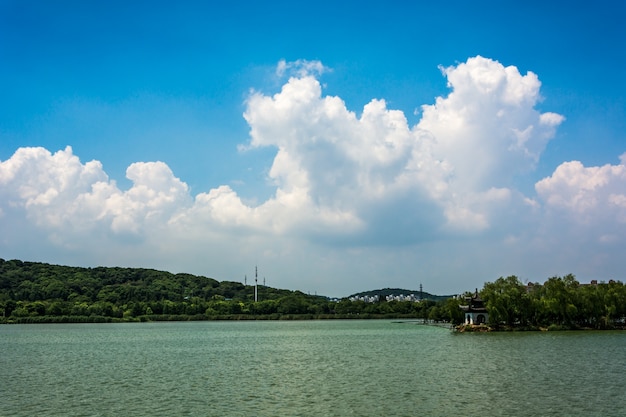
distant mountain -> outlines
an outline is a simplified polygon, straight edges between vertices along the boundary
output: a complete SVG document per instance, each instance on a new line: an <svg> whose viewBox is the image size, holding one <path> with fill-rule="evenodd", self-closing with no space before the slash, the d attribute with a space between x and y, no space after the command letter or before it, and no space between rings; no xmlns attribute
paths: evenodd
<svg viewBox="0 0 626 417"><path fill-rule="evenodd" d="M390 295L398 296L401 295L408 295L413 294L420 297L420 290L412 290L396 288L385 288L381 289L366 291L353 294L348 297L359 297L370 296L370 297L378 295L380 297L386 297ZM439 301L447 299L455 296L453 295L434 295L429 293L425 291L422 291L421 299L426 299L434 301Z"/></svg>

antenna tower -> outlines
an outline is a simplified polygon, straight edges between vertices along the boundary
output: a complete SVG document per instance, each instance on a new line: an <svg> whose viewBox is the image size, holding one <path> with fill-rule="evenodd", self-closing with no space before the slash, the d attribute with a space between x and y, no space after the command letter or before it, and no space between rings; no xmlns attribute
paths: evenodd
<svg viewBox="0 0 626 417"><path fill-rule="evenodd" d="M255 268L255 286L254 299L256 303L258 300L258 291L257 287L258 279L258 269L256 265Z"/></svg>

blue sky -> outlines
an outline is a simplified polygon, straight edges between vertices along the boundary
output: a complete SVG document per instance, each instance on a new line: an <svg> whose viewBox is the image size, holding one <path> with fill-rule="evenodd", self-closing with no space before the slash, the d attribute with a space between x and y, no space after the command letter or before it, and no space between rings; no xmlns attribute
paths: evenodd
<svg viewBox="0 0 626 417"><path fill-rule="evenodd" d="M335 296L381 287L423 288L434 293L458 293L510 274L532 282L573 272L581 280L624 279L626 237L625 109L626 84L622 75L626 60L626 6L620 1L554 3L536 2L357 2L231 2L217 6L207 2L158 2L2 1L0 8L0 257L86 266L140 266L206 275L221 280L241 280L258 266L269 285Z"/></svg>

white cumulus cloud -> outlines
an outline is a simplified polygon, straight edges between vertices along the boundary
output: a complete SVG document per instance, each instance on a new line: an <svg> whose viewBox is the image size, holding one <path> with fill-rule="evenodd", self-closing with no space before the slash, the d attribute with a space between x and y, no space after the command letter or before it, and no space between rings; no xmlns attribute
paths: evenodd
<svg viewBox="0 0 626 417"><path fill-rule="evenodd" d="M536 184L536 191L549 209L558 214L570 218L572 222L590 224L597 226L603 224L610 228L616 223L625 223L626 217L626 153L621 158L621 162L616 165L607 164L603 166L585 167L580 161L573 161L562 163L551 176L543 179Z"/></svg>
<svg viewBox="0 0 626 417"><path fill-rule="evenodd" d="M68 239L79 234L90 234L96 231L140 235L147 224L153 226L167 221L171 215L189 203L188 186L175 177L167 165L161 162L135 163L127 169L127 176L134 184L128 191L121 191L114 182L109 179L98 160L82 164L69 146L53 154L43 148L19 148L9 160L0 163L0 192L4 206L22 209L26 217L41 228L55 231L55 237L66 235Z"/></svg>
<svg viewBox="0 0 626 417"><path fill-rule="evenodd" d="M142 257L155 260L155 267L169 257L172 262L200 262L192 258L208 256L215 263L238 263L237 256L260 252L277 259L286 255L294 259L291 270L296 272L309 255L316 262L310 248L325 248L317 254L340 271L348 270L341 259L357 259L367 253L369 265L374 247L393 248L383 252L389 264L406 264L410 251L392 249L423 244L423 262L427 262L446 238L462 236L486 239L493 234L489 247L514 253L531 253L530 247L548 248L554 241L545 238L578 225L599 225L596 240L612 246L622 239L617 232L626 225L626 155L617 166L585 167L579 161L563 162L551 176L536 183L536 196L525 196L512 185L515 177L531 172L564 117L560 114L538 111L541 84L537 75L478 56L457 65L441 69L451 91L422 108L421 121L411 127L403 111L389 108L384 99L373 99L361 109L349 110L341 97L325 95L319 78L327 69L320 61L279 62L277 75L291 75L276 94L251 92L243 115L250 128L250 139L240 147L250 153L261 147L276 151L267 176L275 188L270 198L255 205L244 202L235 189L223 184L192 196L189 187L163 162L135 162L125 172L132 186L122 191L96 160L82 163L69 147L54 153L42 148L20 148L7 161L0 161L0 223L5 231L1 244L8 248L21 230L8 225L27 223L58 245L79 249L82 242L93 241L115 253L115 243L128 240L147 247ZM485 256L476 249L464 253L469 257ZM347 248L343 256L328 248ZM299 250L294 242L304 244Z"/></svg>
<svg viewBox="0 0 626 417"><path fill-rule="evenodd" d="M437 97L435 104L423 106L423 117L416 126L409 126L403 111L388 108L385 100L373 99L358 113L348 109L340 97L324 95L318 78L326 69L320 61L279 62L277 69L279 75L289 71L293 74L278 93L269 96L253 91L247 101L244 116L250 127L249 152L259 147L271 147L277 150L268 176L277 189L270 199L256 206L248 206L229 186L220 186L192 197L186 184L179 180L164 162L140 162L132 164L126 173L133 186L123 192L107 176L98 161L82 164L69 147L53 154L42 148L23 148L1 166L0 179L9 203L23 207L29 217L44 228L65 227L69 230L102 228L116 234L144 235L146 228L185 228L191 231L199 224L212 230L244 230L255 233L300 236L306 238L376 240L380 234L391 240L397 234L402 242L417 241L444 231L474 232L489 229L494 213L511 203L510 179L521 171L531 168L563 117L553 113L540 113L534 107L540 99L538 78L532 72L522 76L514 66L506 67L490 59L475 56L456 66L442 69L451 90L447 97Z"/></svg>

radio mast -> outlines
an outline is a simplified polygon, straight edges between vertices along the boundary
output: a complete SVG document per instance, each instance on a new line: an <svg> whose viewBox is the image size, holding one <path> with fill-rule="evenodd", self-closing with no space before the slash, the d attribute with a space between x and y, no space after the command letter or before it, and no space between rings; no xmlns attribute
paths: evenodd
<svg viewBox="0 0 626 417"><path fill-rule="evenodd" d="M255 266L255 284L254 301L257 302L258 300L258 291L257 287L258 279L258 273L257 266Z"/></svg>

